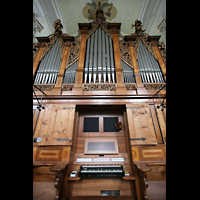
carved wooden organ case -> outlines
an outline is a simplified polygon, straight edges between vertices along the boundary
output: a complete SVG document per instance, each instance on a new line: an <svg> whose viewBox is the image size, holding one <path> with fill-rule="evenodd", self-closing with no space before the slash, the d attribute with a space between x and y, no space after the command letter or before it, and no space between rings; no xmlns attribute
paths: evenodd
<svg viewBox="0 0 200 200"><path fill-rule="evenodd" d="M82 91L116 91L116 87L124 89L124 92L130 90L136 91L138 87L143 87L149 90L150 89L156 90L160 88L165 84L166 74L166 64L165 49L157 47L160 36L150 36L144 33L134 33L129 36L122 36L120 32L121 23L109 23L103 20L99 22L95 21L90 23L79 23L78 35L75 37L68 36L67 34L62 34L55 33L47 37L39 38L41 52L39 52L39 48L34 54L34 62L37 66L34 69L34 83L43 90L50 91L55 87L60 87L62 93L64 91L73 91L73 88L82 88ZM38 52L41 54L37 56Z"/></svg>
<svg viewBox="0 0 200 200"><path fill-rule="evenodd" d="M143 194L143 198L139 198L138 192L140 185L143 192L146 186L142 177L142 183L136 182L137 170L136 162L165 161L165 156L166 132L165 128L166 114L157 109L154 103L159 104L159 98L154 95L159 90L163 88L161 97L163 98L165 94L166 68L166 62L165 49L159 46L159 40L160 36L150 36L142 32L136 32L128 36L122 36L120 32L121 23L109 23L102 18L97 18L97 20L90 23L78 23L79 28L77 36L73 37L59 31L46 37L38 37L39 44L34 46L33 63L33 76L34 94L45 99L44 104L45 110L41 110L39 114L35 108L34 113L34 138L41 137L42 141L34 144L33 151L34 166L38 167L41 163L55 165L56 178L57 196L69 197L74 196L100 195L106 193L107 188L116 188L112 191L120 191L120 196L134 196L135 199L145 199L145 194ZM79 181L80 177L73 178L69 177L72 170L79 170L81 159L94 164L107 164L105 163L98 163L97 160L108 160L112 164L118 162L117 165L121 163L130 176L114 181L110 178L106 182L95 180L94 191L90 190L90 181L84 180ZM114 155L105 155L104 159L95 157L101 155L88 155L84 151L84 142L91 142L87 141L88 137L95 137L103 140L110 137L118 144L119 148ZM122 130L108 133L104 128L104 120L111 117L121 119L116 123L120 122L123 126ZM99 130L87 133L84 127L85 120L95 116L99 121ZM61 172L65 173L65 179L62 178ZM42 96L41 90L47 95ZM79 188L79 194L75 188Z"/></svg>

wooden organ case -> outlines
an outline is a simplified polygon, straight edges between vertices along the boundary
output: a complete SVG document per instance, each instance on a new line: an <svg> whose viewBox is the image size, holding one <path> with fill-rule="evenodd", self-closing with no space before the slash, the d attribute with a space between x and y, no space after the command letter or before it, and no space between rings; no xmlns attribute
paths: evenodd
<svg viewBox="0 0 200 200"><path fill-rule="evenodd" d="M103 11L98 10L96 19L90 23L79 23L79 34L75 37L64 34L58 27L53 34L46 37L38 37L38 45L34 47L33 70L33 154L33 182L55 182L55 199L124 199L142 200L147 198L146 189L148 185L145 180L165 180L166 152L166 68L165 49L159 46L159 36L149 36L137 27L134 34L123 37L120 33L120 23L108 23L103 16ZM74 170L78 174L71 174Z"/></svg>

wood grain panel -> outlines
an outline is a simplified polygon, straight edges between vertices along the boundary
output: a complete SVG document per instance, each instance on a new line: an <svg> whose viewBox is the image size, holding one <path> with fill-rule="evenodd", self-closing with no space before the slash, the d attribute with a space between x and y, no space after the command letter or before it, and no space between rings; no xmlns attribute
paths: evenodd
<svg viewBox="0 0 200 200"><path fill-rule="evenodd" d="M97 179L93 178L91 179L82 179L73 183L73 187L72 196L101 196L101 190L120 190L120 196L131 196L131 194L130 181L127 181L119 179L107 179L99 178Z"/></svg>
<svg viewBox="0 0 200 200"><path fill-rule="evenodd" d="M166 138L165 140L166 136L166 124L163 113L161 110L162 109L157 109L156 112L157 110L157 114L160 126L162 134L162 135L164 142L165 144L166 142Z"/></svg>
<svg viewBox="0 0 200 200"><path fill-rule="evenodd" d="M133 147L131 147L132 151L132 157L133 161L139 161L139 157L138 148L136 147L131 146Z"/></svg>
<svg viewBox="0 0 200 200"><path fill-rule="evenodd" d="M33 147L33 161L35 160L36 150L37 152L37 147Z"/></svg>
<svg viewBox="0 0 200 200"><path fill-rule="evenodd" d="M39 155L39 159L42 158L53 158L51 159L55 158L58 158L59 156L60 150L40 150Z"/></svg>
<svg viewBox="0 0 200 200"><path fill-rule="evenodd" d="M166 160L166 147L164 146L133 146L131 147L132 153L132 157L133 161L164 161Z"/></svg>
<svg viewBox="0 0 200 200"><path fill-rule="evenodd" d="M57 141L57 138L66 139L72 139L74 125L75 105L73 104L46 104L44 110L42 110L39 116L35 131L34 137L41 137L42 141L37 144L39 145L71 145L71 141Z"/></svg>
<svg viewBox="0 0 200 200"><path fill-rule="evenodd" d="M157 138L157 142L161 144L163 143L163 141L160 129L158 120L155 108L155 106L156 105L153 104L149 105L151 112L153 122L155 131L156 133Z"/></svg>
<svg viewBox="0 0 200 200"><path fill-rule="evenodd" d="M164 154L162 149L155 149L151 150L142 150L142 154L143 158L156 158L160 157L160 158L164 157Z"/></svg>
<svg viewBox="0 0 200 200"><path fill-rule="evenodd" d="M131 145L148 145L157 144L157 139L155 133L153 124L150 112L149 105L147 104L128 104L126 105L127 109L128 124L129 128L130 138L132 138L139 139L137 140L131 141ZM145 140L139 140L141 138L145 138Z"/></svg>
<svg viewBox="0 0 200 200"><path fill-rule="evenodd" d="M70 157L70 155L71 147L64 147L62 153L62 161L69 161Z"/></svg>
<svg viewBox="0 0 200 200"><path fill-rule="evenodd" d="M63 147L56 146L54 147L37 147L36 155L35 156L35 160L42 161L61 161L62 159L62 153Z"/></svg>

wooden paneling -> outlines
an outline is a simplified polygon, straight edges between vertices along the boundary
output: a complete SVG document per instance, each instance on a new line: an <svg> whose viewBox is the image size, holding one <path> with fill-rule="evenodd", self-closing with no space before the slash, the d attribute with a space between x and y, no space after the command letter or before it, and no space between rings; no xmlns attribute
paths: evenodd
<svg viewBox="0 0 200 200"><path fill-rule="evenodd" d="M133 146L131 147L132 151L132 157L133 161L165 161L166 159L166 146L139 146L137 147Z"/></svg>
<svg viewBox="0 0 200 200"><path fill-rule="evenodd" d="M73 189L72 196L101 196L101 190L120 190L120 196L131 196L131 192L130 183L131 182L120 179L107 179L99 178L97 179L94 178L90 179L82 179L73 183Z"/></svg>
<svg viewBox="0 0 200 200"><path fill-rule="evenodd" d="M33 147L33 160L38 161L69 161L70 153L71 149L70 145L69 147L55 146L46 146L42 147Z"/></svg>
<svg viewBox="0 0 200 200"><path fill-rule="evenodd" d="M35 131L34 137L41 137L42 141L37 144L39 145L71 145L71 141L57 141L57 138L66 139L72 139L74 122L75 109L75 105L73 104L47 104L46 106L45 104L45 109L40 112L40 116L39 116Z"/></svg>
<svg viewBox="0 0 200 200"><path fill-rule="evenodd" d="M126 105L127 109L128 125L129 127L130 139L132 138L139 139L131 142L131 145L148 145L157 144L157 139L155 133L153 124L150 112L149 105L147 104L128 104ZM145 138L145 140L139 140L141 138Z"/></svg>
<svg viewBox="0 0 200 200"><path fill-rule="evenodd" d="M133 147L132 145L132 157L133 161L139 161L139 155L138 148L137 147Z"/></svg>
<svg viewBox="0 0 200 200"><path fill-rule="evenodd" d="M164 117L164 115L160 108L158 109L156 109L157 114L159 123L160 124L160 128L162 133L162 138L163 136L164 143L166 143L166 123Z"/></svg>
<svg viewBox="0 0 200 200"><path fill-rule="evenodd" d="M158 119L157 116L156 112L155 108L156 109L154 104L150 104L152 105L149 105L150 109L153 122L154 126L154 129L156 133L157 138L157 142L161 144L163 143L163 140L159 125Z"/></svg>

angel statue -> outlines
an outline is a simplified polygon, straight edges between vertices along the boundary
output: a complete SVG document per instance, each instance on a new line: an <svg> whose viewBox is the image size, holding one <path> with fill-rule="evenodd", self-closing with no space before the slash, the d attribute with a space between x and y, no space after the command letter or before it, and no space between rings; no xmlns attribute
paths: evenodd
<svg viewBox="0 0 200 200"><path fill-rule="evenodd" d="M54 33L62 33L61 28L62 30L63 26L60 19L56 19L58 20L54 21L54 26L55 30Z"/></svg>
<svg viewBox="0 0 200 200"><path fill-rule="evenodd" d="M141 31L142 32L146 31L142 29L142 22L137 19L135 22L135 24L132 24L131 28L135 27L135 32L139 35L141 35Z"/></svg>

